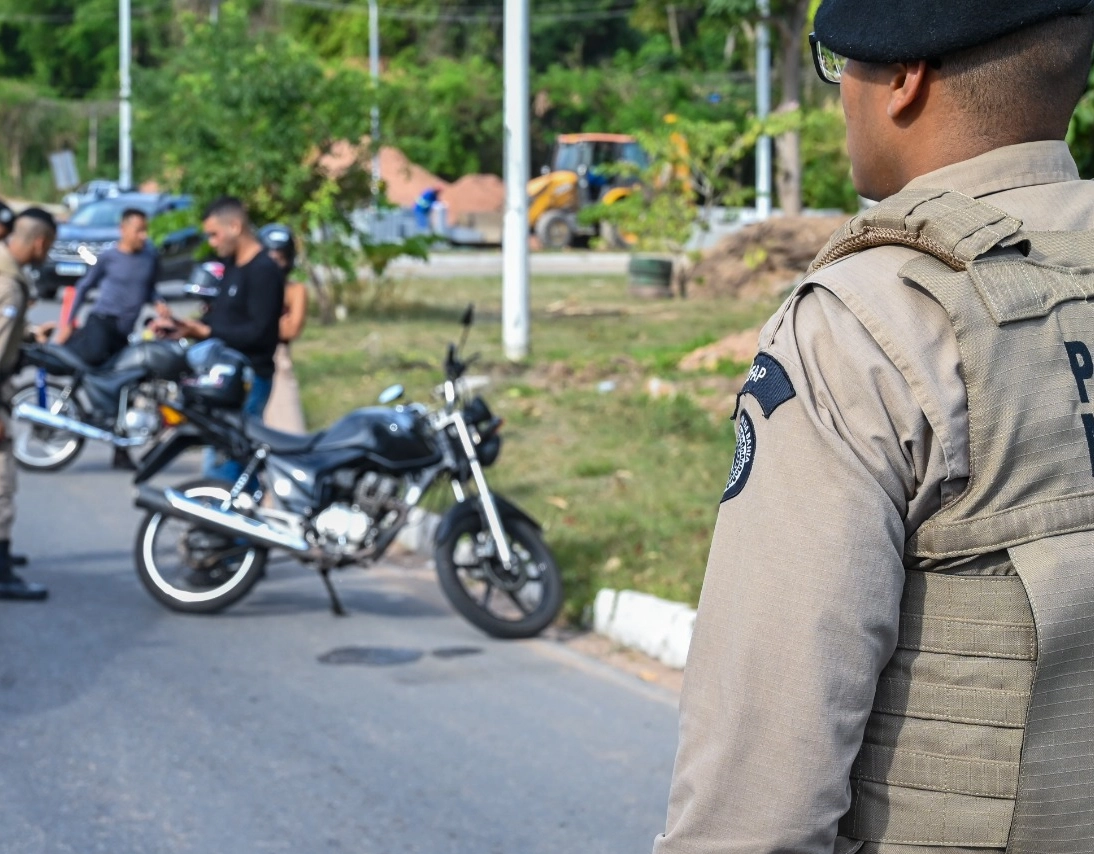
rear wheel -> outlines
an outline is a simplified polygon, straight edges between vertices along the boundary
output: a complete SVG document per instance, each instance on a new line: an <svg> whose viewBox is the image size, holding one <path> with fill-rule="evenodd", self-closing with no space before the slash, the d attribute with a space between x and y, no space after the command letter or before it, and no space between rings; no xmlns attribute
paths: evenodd
<svg viewBox="0 0 1094 854"><path fill-rule="evenodd" d="M440 586L454 608L471 623L494 637L512 639L533 637L541 632L555 619L562 605L561 573L551 553L535 527L519 518L507 517L502 520L512 554L513 571L506 571L497 557L492 538L479 513L470 513L455 522L443 541L436 543L435 562Z"/></svg>
<svg viewBox="0 0 1094 854"><path fill-rule="evenodd" d="M223 609L242 599L261 577L267 558L267 550L254 545L244 538L203 529L186 520L148 512L141 525L136 538L135 555L138 576L148 592L162 604L175 611L194 613L212 613ZM209 506L221 506L230 494L231 484L213 479L201 479L179 486L178 491Z"/></svg>
<svg viewBox="0 0 1094 854"><path fill-rule="evenodd" d="M536 222L535 231L541 245L545 249L563 249L571 246L574 240L575 232L568 213L564 211L556 210L543 214Z"/></svg>
<svg viewBox="0 0 1094 854"><path fill-rule="evenodd" d="M83 438L65 430L39 425L26 420L13 418L12 436L14 457L23 468L35 471L54 471L66 467L79 455L84 443ZM54 414L65 416L81 421L85 420L85 416L77 401L72 396L62 403L64 387L60 383L48 380L40 398L37 386L34 382L18 387L13 394L11 402L13 412L22 403L43 407Z"/></svg>

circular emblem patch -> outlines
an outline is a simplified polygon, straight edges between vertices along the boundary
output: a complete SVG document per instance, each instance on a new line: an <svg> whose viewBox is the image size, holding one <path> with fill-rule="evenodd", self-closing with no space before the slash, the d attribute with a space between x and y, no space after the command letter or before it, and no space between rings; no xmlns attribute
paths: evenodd
<svg viewBox="0 0 1094 854"><path fill-rule="evenodd" d="M747 412L741 412L737 427L737 441L732 466L721 501L723 503L739 494L747 482L751 471L756 450L756 440L753 424Z"/></svg>

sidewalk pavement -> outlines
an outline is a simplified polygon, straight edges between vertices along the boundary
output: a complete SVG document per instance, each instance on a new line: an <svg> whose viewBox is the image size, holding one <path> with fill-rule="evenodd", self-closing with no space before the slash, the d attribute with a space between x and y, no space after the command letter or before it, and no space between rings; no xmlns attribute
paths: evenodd
<svg viewBox="0 0 1094 854"><path fill-rule="evenodd" d="M299 388L295 375L289 346L280 345L275 355L275 372L271 396L264 413L264 419L270 427L288 433L302 434L307 432L299 392Z"/></svg>

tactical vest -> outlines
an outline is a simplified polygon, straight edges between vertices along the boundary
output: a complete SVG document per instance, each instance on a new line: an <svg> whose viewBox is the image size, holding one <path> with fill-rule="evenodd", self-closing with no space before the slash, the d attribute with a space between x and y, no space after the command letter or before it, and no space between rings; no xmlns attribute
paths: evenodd
<svg viewBox="0 0 1094 854"><path fill-rule="evenodd" d="M880 677L864 740L851 774L851 807L839 825L841 838L862 841L861 854L915 854L1004 850L1011 854L1092 854L1094 847L1094 305L1094 232L1027 232L1007 213L958 193L931 190L902 192L851 221L820 251L811 272L857 251L883 245L904 245L920 252L899 270L899 277L924 289L945 309L954 326L968 395L970 478L965 491L930 518L906 542L904 587L896 652Z"/></svg>
<svg viewBox="0 0 1094 854"><path fill-rule="evenodd" d="M0 278L7 280L0 284L0 300L3 304L0 308L4 323L11 321L11 332L4 340L4 346L0 354L0 382L6 381L18 365L20 352L26 326L25 320L29 305L30 288L20 267L14 260L4 244L0 244Z"/></svg>

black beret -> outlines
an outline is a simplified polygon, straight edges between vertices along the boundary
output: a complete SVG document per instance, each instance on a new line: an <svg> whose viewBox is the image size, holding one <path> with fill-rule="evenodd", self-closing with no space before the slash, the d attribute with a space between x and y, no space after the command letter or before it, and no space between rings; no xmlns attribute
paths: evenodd
<svg viewBox="0 0 1094 854"><path fill-rule="evenodd" d="M858 61L887 63L938 57L960 50L989 42L1007 34L1062 15L1073 14L1093 5L1091 0L943 0L898 1L891 3L881 3L876 0L823 0L815 17L814 31L819 42L836 53Z"/></svg>

